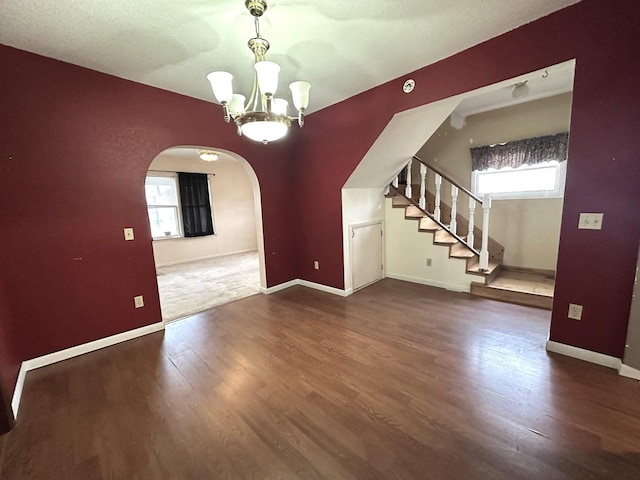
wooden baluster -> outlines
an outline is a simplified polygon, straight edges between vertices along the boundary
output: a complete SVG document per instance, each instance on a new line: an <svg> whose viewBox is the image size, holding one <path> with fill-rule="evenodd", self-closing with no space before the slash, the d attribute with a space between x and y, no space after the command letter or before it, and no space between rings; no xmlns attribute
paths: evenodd
<svg viewBox="0 0 640 480"><path fill-rule="evenodd" d="M427 169L426 165L420 163L420 176L421 180L420 187L420 192L419 205L421 209L426 210L426 179Z"/></svg>
<svg viewBox="0 0 640 480"><path fill-rule="evenodd" d="M385 197L387 195L389 195L390 191L390 185L388 185L385 188L384 193Z"/></svg>
<svg viewBox="0 0 640 480"><path fill-rule="evenodd" d="M392 184L392 186L397 189L398 189L399 183L399 174L393 179Z"/></svg>
<svg viewBox="0 0 640 480"><path fill-rule="evenodd" d="M411 186L412 180L411 176L412 158L407 165L406 168L406 182L405 197L410 198L412 198L412 184Z"/></svg>
<svg viewBox="0 0 640 480"><path fill-rule="evenodd" d="M474 236L474 230L475 226L474 217L476 205L476 201L473 197L469 197L469 221L468 225L469 225L467 238L466 240L468 245L474 248L475 237Z"/></svg>
<svg viewBox="0 0 640 480"><path fill-rule="evenodd" d="M451 196L452 200L451 211L450 231L454 234L457 234L457 209L458 189L455 185L451 185Z"/></svg>
<svg viewBox="0 0 640 480"><path fill-rule="evenodd" d="M480 271L481 270L487 271L489 262L488 242L489 236L489 216L491 205L491 198L488 194L484 196L482 207L483 209L482 243L479 262Z"/></svg>
<svg viewBox="0 0 640 480"><path fill-rule="evenodd" d="M435 203L434 216L436 220L440 221L441 212L440 207L442 178L439 174L435 174L435 187L436 185Z"/></svg>

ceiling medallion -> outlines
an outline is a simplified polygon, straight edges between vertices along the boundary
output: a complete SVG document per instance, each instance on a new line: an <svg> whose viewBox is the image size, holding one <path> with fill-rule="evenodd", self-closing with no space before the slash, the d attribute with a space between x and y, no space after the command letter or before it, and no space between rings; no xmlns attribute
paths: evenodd
<svg viewBox="0 0 640 480"><path fill-rule="evenodd" d="M248 45L254 56L254 81L251 94L245 106L246 96L233 93L232 82L233 77L231 73L220 71L210 73L207 77L211 84L214 95L223 107L225 121L229 123L232 118L237 127L238 134L266 144L284 137L295 118L287 115L288 102L281 98L275 98L280 68L276 63L264 60L270 46L268 41L260 36L259 19L267 9L266 0L245 0L245 6L254 18L256 37L249 40ZM310 84L304 81L296 81L289 85L294 105L298 112L297 120L300 127L304 126L304 112L308 108Z"/></svg>
<svg viewBox="0 0 640 480"><path fill-rule="evenodd" d="M404 93L406 93L407 94L412 92L415 87L415 82L413 79L409 79L404 82L403 89Z"/></svg>

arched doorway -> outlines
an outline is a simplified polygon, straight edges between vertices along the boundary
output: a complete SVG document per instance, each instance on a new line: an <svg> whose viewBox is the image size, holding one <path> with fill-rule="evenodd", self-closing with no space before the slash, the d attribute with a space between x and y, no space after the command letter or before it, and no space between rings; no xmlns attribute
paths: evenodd
<svg viewBox="0 0 640 480"><path fill-rule="evenodd" d="M145 184L145 188L163 321L175 321L219 305L255 294L266 286L260 189L256 173L246 160L233 152L210 147L178 146L162 151L150 164ZM201 206L194 207L186 195L194 188L192 181L199 185ZM198 219L207 217L206 226L200 231L193 232L192 208L197 208ZM215 152L215 160L204 161L201 157L202 152Z"/></svg>

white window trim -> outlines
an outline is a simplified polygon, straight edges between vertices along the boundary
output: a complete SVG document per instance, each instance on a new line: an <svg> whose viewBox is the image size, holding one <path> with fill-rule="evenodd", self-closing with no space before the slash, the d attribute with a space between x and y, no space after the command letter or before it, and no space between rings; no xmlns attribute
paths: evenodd
<svg viewBox="0 0 640 480"><path fill-rule="evenodd" d="M181 203L177 172L167 172L149 171L145 177L169 177L173 178L176 191L176 199L177 201L176 206L160 205L151 205L147 204L147 209L152 208L175 208L176 210L178 235L174 235L157 237L152 236L152 240L155 241L172 240L185 238L183 232L183 227Z"/></svg>
<svg viewBox="0 0 640 480"><path fill-rule="evenodd" d="M567 162L563 161L558 163L556 170L556 184L557 188L553 190L545 190L521 192L512 192L494 193L490 194L492 200L504 200L527 199L562 198L564 196ZM472 191L476 196L483 197L478 192L478 178L481 171L472 171ZM549 167L543 164L538 166L532 166L531 169Z"/></svg>

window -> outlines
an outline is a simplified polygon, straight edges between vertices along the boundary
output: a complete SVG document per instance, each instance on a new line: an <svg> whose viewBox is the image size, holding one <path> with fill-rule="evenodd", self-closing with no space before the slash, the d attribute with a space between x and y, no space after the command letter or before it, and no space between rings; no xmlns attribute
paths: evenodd
<svg viewBox="0 0 640 480"><path fill-rule="evenodd" d="M472 189L475 194L481 197L488 193L494 199L543 198L557 198L563 196L565 175L566 175L566 161L560 162L552 161L529 165L524 165L516 168L506 167L497 169L493 168L472 172Z"/></svg>
<svg viewBox="0 0 640 480"><path fill-rule="evenodd" d="M502 199L563 197L569 136L567 131L556 134L471 148L472 189L475 194L481 196L488 194L494 199Z"/></svg>
<svg viewBox="0 0 640 480"><path fill-rule="evenodd" d="M145 186L145 191L152 236L153 239L168 238L181 237L181 228L180 207L178 197L177 179L175 175L170 174L166 175L154 174L146 177Z"/></svg>

